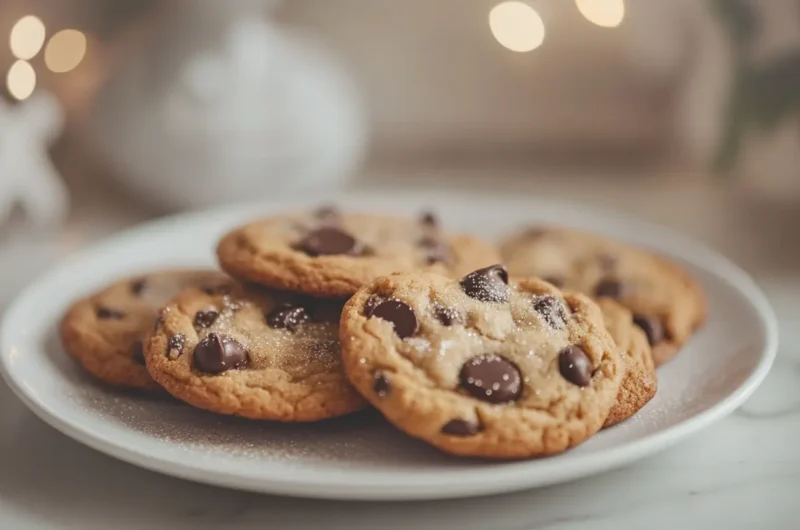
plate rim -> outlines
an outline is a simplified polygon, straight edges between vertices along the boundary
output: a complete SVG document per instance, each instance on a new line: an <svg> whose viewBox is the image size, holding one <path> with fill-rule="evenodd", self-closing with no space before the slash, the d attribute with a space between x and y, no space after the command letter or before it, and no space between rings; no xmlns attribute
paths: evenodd
<svg viewBox="0 0 800 530"><path fill-rule="evenodd" d="M431 500L495 494L565 482L631 463L669 447L728 415L741 405L762 383L774 362L778 346L778 328L776 316L764 293L747 273L726 257L698 241L657 224L613 211L583 205L575 202L553 201L545 197L516 197L498 193L488 196L472 193L445 191L441 200L501 201L522 204L547 203L547 210L573 211L578 206L582 211L582 218L602 218L606 225L636 222L638 231L657 234L660 245L652 245L665 253L686 261L724 281L752 307L764 335L758 362L750 374L733 392L704 411L664 429L617 447L607 448L600 452L577 455L568 460L546 459L509 462L475 468L437 471L438 478L431 472L390 473L384 477L359 471L349 471L346 481L330 473L322 475L303 469L294 469L280 474L279 478L245 475L228 471L199 458L193 465L137 450L131 443L109 440L111 432L83 427L75 419L66 420L15 377L4 353L11 348L9 326L25 301L52 277L94 255L106 253L115 246L152 230L180 226L199 218L245 219L253 212L286 209L315 203L313 196L230 205L203 211L189 211L156 219L128 228L85 248L55 265L28 285L4 311L0 325L0 374L16 396L40 419L65 435L104 454L149 470L197 482L243 490L300 497L346 500ZM385 190L344 194L336 199L344 201L377 197L385 198ZM422 192L405 191L391 194L396 198L419 204ZM427 477L423 487L412 479L420 475ZM427 203L441 203L429 200L435 193L423 192ZM536 473L525 473L526 468L538 466ZM559 219L560 224L582 226L580 222L564 223ZM403 475L404 482L398 482L398 475ZM680 245L685 250L673 252Z"/></svg>

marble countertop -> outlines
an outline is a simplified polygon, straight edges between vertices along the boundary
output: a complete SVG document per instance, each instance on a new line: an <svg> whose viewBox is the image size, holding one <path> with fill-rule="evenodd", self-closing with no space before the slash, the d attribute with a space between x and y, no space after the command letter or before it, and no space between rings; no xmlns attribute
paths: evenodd
<svg viewBox="0 0 800 530"><path fill-rule="evenodd" d="M775 366L758 392L730 417L673 448L632 466L568 484L489 498L417 503L354 503L281 498L220 489L158 475L112 459L74 442L38 420L0 382L0 529L28 530L49 528L102 529L110 528L187 529L312 528L345 529L407 528L434 529L577 529L666 528L786 529L798 527L800 479L800 331L800 263L783 230L781 215L797 216L797 212L780 213L708 182L689 179L678 187L671 178L649 181L504 178L468 173L460 177L461 186L479 191L495 188L556 196L623 210L689 232L738 261L756 277L774 305L780 320L781 345ZM23 285L50 266L96 240L153 215L130 207L120 197L98 200L106 192L98 190L78 199L71 220L56 233L35 235L13 231L0 232L0 310ZM442 183L440 171L435 178L423 173L394 178L382 175L362 180L359 185L380 187L435 186Z"/></svg>

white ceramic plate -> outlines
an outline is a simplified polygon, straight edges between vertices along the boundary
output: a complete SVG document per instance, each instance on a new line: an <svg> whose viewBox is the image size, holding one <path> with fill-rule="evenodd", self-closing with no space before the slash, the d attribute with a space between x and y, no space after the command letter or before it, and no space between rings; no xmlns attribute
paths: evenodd
<svg viewBox="0 0 800 530"><path fill-rule="evenodd" d="M0 332L0 367L10 387L35 413L58 430L98 450L143 467L192 480L257 491L301 496L347 499L432 499L497 493L562 482L617 467L652 454L724 417L750 396L768 372L777 348L777 330L772 310L752 280L727 260L687 239L636 220L543 200L443 194L352 194L334 199L339 205L370 211L415 213L433 204L447 225L492 238L524 222L545 221L593 229L652 248L684 263L701 283L710 300L709 322L674 360L660 370L659 393L639 414L621 425L602 432L579 447L556 457L518 462L486 462L449 457L395 431L373 412L314 425L285 425L223 417L190 408L172 400L143 397L115 391L95 383L64 355L55 334L58 319L73 300L122 276L175 265L214 265L213 251L216 240L227 229L248 218L320 203L309 199L187 214L150 223L118 235L60 266L29 287L7 311Z"/></svg>

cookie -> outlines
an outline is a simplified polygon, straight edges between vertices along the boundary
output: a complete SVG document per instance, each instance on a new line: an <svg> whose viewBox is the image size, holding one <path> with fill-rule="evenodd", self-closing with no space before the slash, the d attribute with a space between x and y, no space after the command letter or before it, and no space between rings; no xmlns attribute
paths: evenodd
<svg viewBox="0 0 800 530"><path fill-rule="evenodd" d="M257 287L232 282L212 294L196 288L181 293L165 306L158 328L146 345L145 354L148 369L153 378L175 397L197 407L215 412L252 418L291 422L312 421L339 416L361 409L367 404L347 381L342 368L337 330L343 301L311 299L290 293L271 291Z"/></svg>
<svg viewBox="0 0 800 530"><path fill-rule="evenodd" d="M706 300L698 284L678 265L662 257L619 241L580 230L546 226L531 228L509 238L501 245L501 254L512 276L538 276L561 288L582 292L593 297L614 299L632 311L636 323L645 333L652 348L654 362L659 365L670 359L704 321L706 314Z"/></svg>
<svg viewBox="0 0 800 530"><path fill-rule="evenodd" d="M144 389L158 388L145 368L142 350L142 342L153 329L157 314L162 305L186 287L195 286L212 289L227 279L224 275L211 271L176 270L151 273L120 281L99 292L79 301L69 309L61 321L60 336L65 350L76 359L92 374L102 381L117 386Z"/></svg>
<svg viewBox="0 0 800 530"><path fill-rule="evenodd" d="M349 380L392 423L409 434L452 454L500 458L522 458L559 453L582 442L600 429L615 402L625 370L624 362L604 325L600 308L585 295L565 293L542 281L533 278L509 285L506 271L499 265L471 272L460 280L431 273L405 273L380 278L359 290L345 305L340 326L343 360Z"/></svg>
<svg viewBox="0 0 800 530"><path fill-rule="evenodd" d="M605 326L617 345L621 355L628 365L627 373L622 382L616 402L605 422L604 427L609 427L627 419L637 412L654 397L657 391L657 377L650 346L644 333L633 321L633 316L631 312L611 299L603 298L597 302L603 313Z"/></svg>
<svg viewBox="0 0 800 530"><path fill-rule="evenodd" d="M232 276L269 287L299 292L320 297L348 297L364 284L380 276L396 272L406 272L420 269L458 277L471 270L499 261L498 253L491 245L470 236L451 236L444 232L432 213L416 219L378 215L343 214L332 208L323 208L314 212L270 218L245 225L226 235L218 245L217 253L221 267Z"/></svg>

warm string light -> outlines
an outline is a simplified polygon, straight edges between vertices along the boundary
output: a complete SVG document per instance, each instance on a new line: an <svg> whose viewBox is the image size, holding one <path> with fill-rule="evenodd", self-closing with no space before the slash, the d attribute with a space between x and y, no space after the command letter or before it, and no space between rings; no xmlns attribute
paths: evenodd
<svg viewBox="0 0 800 530"><path fill-rule="evenodd" d="M492 34L501 45L510 50L517 52L529 52L539 47L543 42L545 35L545 29L543 21L534 8L527 4L517 1L507 1L494 6L489 14L489 23Z"/></svg>
<svg viewBox="0 0 800 530"><path fill-rule="evenodd" d="M17 60L11 67L8 72L6 78L6 82L9 93L18 100L22 100L26 99L33 93L36 83L36 75L34 69L27 61L21 60Z"/></svg>
<svg viewBox="0 0 800 530"><path fill-rule="evenodd" d="M517 52L529 52L541 46L545 36L545 27L543 21L535 9L528 4L520 1L505 1L494 6L489 13L489 23L492 34L501 45L510 50ZM613 28L621 24L625 15L625 5L624 0L575 0L575 4L579 12L589 21L601 27Z"/></svg>
<svg viewBox="0 0 800 530"><path fill-rule="evenodd" d="M595 24L602 27L612 28L620 25L625 15L625 7L624 0L574 0L578 10L586 19Z"/></svg>
<svg viewBox="0 0 800 530"><path fill-rule="evenodd" d="M46 67L53 72L60 73L68 72L76 68L84 58L87 46L87 41L85 36L82 32L72 29L65 29L57 33L50 38L45 49L44 59Z"/></svg>
<svg viewBox="0 0 800 530"><path fill-rule="evenodd" d="M12 54L18 59L23 60L30 60L38 54L44 43L46 31L44 25L40 19L34 16L30 15L22 18L17 21L12 28L9 39L9 43Z"/></svg>
<svg viewBox="0 0 800 530"><path fill-rule="evenodd" d="M24 100L32 94L36 85L36 73L28 61L34 58L43 48L46 36L46 29L42 21L37 16L29 15L18 20L12 28L9 38L9 44L12 54L18 59L10 68L6 77L6 83L9 93L18 100ZM72 29L66 29L58 32L49 39L45 48L44 57L45 66L54 73L66 73L76 68L81 62L86 54L87 44L86 36L82 32Z"/></svg>

